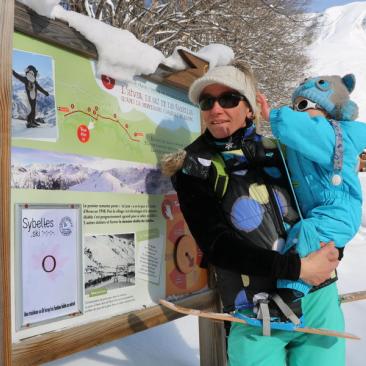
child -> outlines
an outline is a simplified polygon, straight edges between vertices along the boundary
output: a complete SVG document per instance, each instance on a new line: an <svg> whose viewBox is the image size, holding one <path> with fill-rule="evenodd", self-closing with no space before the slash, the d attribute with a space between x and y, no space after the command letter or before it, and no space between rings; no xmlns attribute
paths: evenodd
<svg viewBox="0 0 366 366"><path fill-rule="evenodd" d="M285 252L294 246L302 258L320 247L320 242L333 241L340 252L357 232L360 226L362 211L362 193L358 175L358 157L366 145L366 124L354 121L358 114L358 106L348 98L355 85L355 78L352 73L343 77L337 76L323 76L307 79L296 88L292 96L293 109L284 107L268 112L268 106L263 95L258 95L258 101L262 108L263 117L270 121L273 134L286 148L286 159L294 189L302 215L302 219L289 230L285 246L281 251ZM307 294L312 287L301 281L278 280L277 285L279 289L290 289L295 299Z"/></svg>

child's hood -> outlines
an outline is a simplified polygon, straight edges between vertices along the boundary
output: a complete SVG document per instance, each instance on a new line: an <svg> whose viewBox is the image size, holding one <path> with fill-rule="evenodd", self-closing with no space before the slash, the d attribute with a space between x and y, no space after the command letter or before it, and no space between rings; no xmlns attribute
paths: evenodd
<svg viewBox="0 0 366 366"><path fill-rule="evenodd" d="M355 76L352 74L348 74L342 77L336 75L326 76L317 76L319 77L305 79L295 90L292 96L292 100L293 102L300 97L308 99L316 103L333 119L347 121L355 120L358 115L358 108L357 104L350 100L350 95L355 86Z"/></svg>

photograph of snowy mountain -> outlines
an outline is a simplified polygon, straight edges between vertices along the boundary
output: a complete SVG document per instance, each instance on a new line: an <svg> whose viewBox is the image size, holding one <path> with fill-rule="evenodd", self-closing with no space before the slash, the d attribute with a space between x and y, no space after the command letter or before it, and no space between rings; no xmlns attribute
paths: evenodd
<svg viewBox="0 0 366 366"><path fill-rule="evenodd" d="M84 239L84 271L85 283L84 283L86 294L88 294L96 288L103 288L108 290L135 285L135 233L128 233L126 234L87 236Z"/></svg>
<svg viewBox="0 0 366 366"><path fill-rule="evenodd" d="M18 50L13 50L13 76L12 80L13 84L12 109L12 138L19 138L49 140L56 141L58 132L56 114L54 78L54 62L52 57Z"/></svg>
<svg viewBox="0 0 366 366"><path fill-rule="evenodd" d="M162 175L161 171L156 166L145 164L118 160L45 151L27 148L13 147L11 158L11 187L21 189L65 190L91 192L109 192L137 194L164 194L173 190L170 179Z"/></svg>

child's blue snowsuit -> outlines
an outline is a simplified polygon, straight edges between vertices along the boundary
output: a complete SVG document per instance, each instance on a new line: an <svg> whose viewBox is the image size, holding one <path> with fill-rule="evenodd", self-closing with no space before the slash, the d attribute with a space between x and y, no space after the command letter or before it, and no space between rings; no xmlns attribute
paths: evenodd
<svg viewBox="0 0 366 366"><path fill-rule="evenodd" d="M332 181L334 174L334 160L336 137L334 128L326 118L321 116L312 117L307 113L295 111L288 107L270 111L270 119L273 135L281 141L286 147L286 158L295 192L303 217L300 221L289 230L288 237L283 252L295 245L299 255L303 257L320 248L320 242L334 241L337 247L344 247L358 231L361 222L362 208L362 191L358 176L359 155L366 146L366 123L351 121L339 121L343 138L343 164L340 173L342 180L341 184L335 186ZM312 288L301 281L293 282L293 286L287 281L279 280L278 287L284 287L299 290L305 294Z"/></svg>

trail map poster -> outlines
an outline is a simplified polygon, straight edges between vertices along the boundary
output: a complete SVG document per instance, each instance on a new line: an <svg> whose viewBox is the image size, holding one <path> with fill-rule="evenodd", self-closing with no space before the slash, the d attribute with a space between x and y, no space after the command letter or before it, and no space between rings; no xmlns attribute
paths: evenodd
<svg viewBox="0 0 366 366"><path fill-rule="evenodd" d="M80 316L37 325L17 331L13 329L14 341L38 334L152 306L167 295L193 292L205 286L206 278L199 266L200 255L195 251L182 259L190 260L191 266L181 265L185 272L177 271L174 247L180 236L189 235L188 228L182 222L179 206L169 212L167 202L177 202L175 193L169 179L163 176L158 166L161 155L183 148L200 134L200 118L198 109L189 102L185 92L153 83L142 78L136 78L132 81L115 80L105 75L96 75L93 61L21 34L14 33L14 70L19 76L13 75L13 106L11 168L12 207L18 204L77 204L81 205L82 249L82 304L83 312ZM30 100L19 75L33 88L33 99ZM22 229L13 222L13 233ZM19 299L12 297L12 305L14 309ZM18 276L17 268L13 268L13 277ZM168 274L165 265L166 260L170 263ZM28 302L33 301L30 293Z"/></svg>

